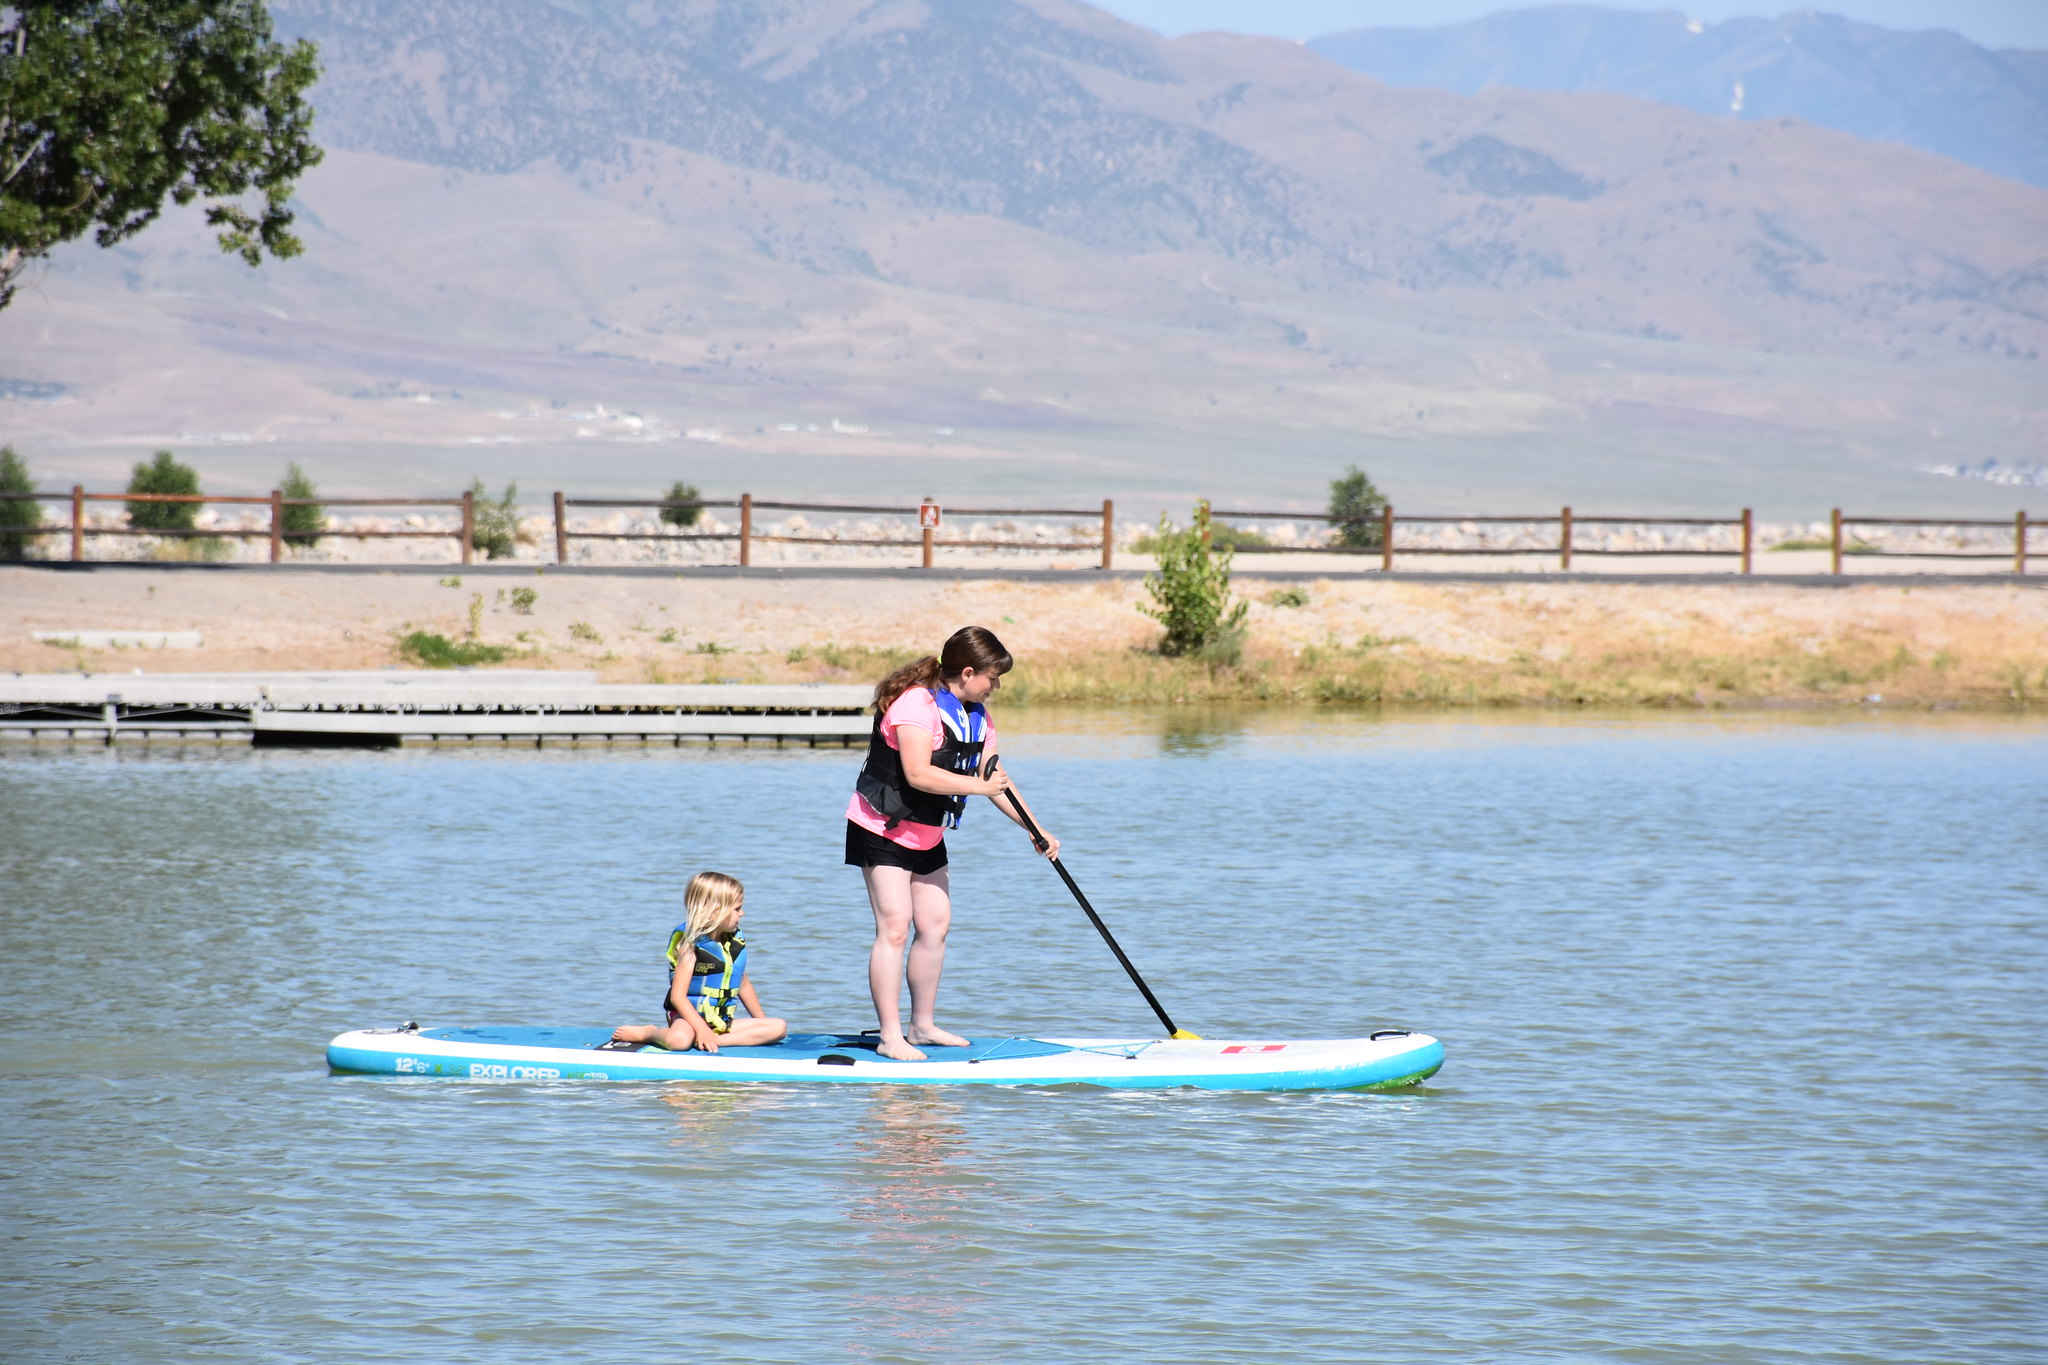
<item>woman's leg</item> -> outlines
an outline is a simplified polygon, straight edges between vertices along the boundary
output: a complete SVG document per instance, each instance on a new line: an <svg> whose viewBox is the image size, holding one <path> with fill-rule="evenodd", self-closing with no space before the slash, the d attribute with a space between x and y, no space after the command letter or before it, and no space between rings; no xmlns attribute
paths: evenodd
<svg viewBox="0 0 2048 1365"><path fill-rule="evenodd" d="M876 937L870 954L869 979L880 1032L879 1053L896 1060L920 1060L924 1056L905 1038L900 1022L900 999L903 981L905 948L913 921L912 875L907 868L873 865L862 869L876 924Z"/></svg>
<svg viewBox="0 0 2048 1365"><path fill-rule="evenodd" d="M942 867L934 873L912 877L909 887L914 935L909 952L907 969L912 1009L909 1039L915 1044L946 1046L965 1046L968 1040L939 1028L934 1021L935 1002L941 976L947 935L950 925L950 899L948 870Z"/></svg>

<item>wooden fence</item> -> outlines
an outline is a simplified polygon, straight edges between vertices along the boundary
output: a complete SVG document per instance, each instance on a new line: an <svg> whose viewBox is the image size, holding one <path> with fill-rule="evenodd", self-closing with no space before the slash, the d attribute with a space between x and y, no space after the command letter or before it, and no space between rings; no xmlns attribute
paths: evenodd
<svg viewBox="0 0 2048 1365"><path fill-rule="evenodd" d="M951 516L1101 518L1099 537L1074 541L944 538L937 535L941 510L937 503L875 505L759 500L744 492L736 499L691 500L572 498L559 491L552 495L555 560L566 565L571 541L736 541L739 565L751 566L755 543L920 549L922 567L932 568L936 549L977 548L1098 551L1102 569L1110 569L1115 543L1114 502L1088 509L947 507ZM1739 559L1739 573L1752 574L1756 547L1752 509L1730 518L1577 515L1569 505L1554 515L1503 516L1400 515L1388 504L1371 517L1341 518L1311 512L1212 509L1213 523L1268 520L1371 527L1367 545L1284 545L1267 542L1239 547L1242 553L1319 553L1378 557L1382 571L1392 571L1397 556L1554 555L1567 571L1577 556L1725 557ZM285 541L305 537L359 539L453 539L463 565L473 561L477 517L473 492L450 498L286 498L276 489L266 497L168 494L91 493L76 485L67 493L0 493L0 502L69 502L70 560L83 562L86 538L101 535L268 539L270 563L281 562ZM1843 575L1847 556L1981 560L2010 558L2014 574L2027 573L2030 531L2046 524L2017 511L2011 521L1847 516L1838 508L1831 513L1831 573ZM88 502L165 503L268 506L268 527L164 529L86 524L85 507ZM459 508L459 525L449 529L287 531L283 521L286 508ZM682 510L736 508L739 528L733 531L572 531L567 514L574 508ZM2012 528L2012 550L1885 550L1861 544L1845 546L1845 530L1858 526ZM916 520L918 537L855 538L757 532L753 514L761 510L902 516ZM1575 544L1575 529L1592 525L1719 527L1735 532L1731 548L1608 548ZM1398 542L1401 526L1467 525L1557 526L1555 543L1536 546L1459 547ZM0 535L61 536L68 528L61 524L0 527Z"/></svg>

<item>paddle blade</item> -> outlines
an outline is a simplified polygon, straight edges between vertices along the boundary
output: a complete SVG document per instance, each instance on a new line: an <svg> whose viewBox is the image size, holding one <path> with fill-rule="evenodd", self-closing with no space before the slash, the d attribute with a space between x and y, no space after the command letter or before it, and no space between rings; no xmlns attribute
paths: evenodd
<svg viewBox="0 0 2048 1365"><path fill-rule="evenodd" d="M1171 1040L1190 1041L1201 1041L1201 1036L1183 1029L1176 1029L1171 1035Z"/></svg>

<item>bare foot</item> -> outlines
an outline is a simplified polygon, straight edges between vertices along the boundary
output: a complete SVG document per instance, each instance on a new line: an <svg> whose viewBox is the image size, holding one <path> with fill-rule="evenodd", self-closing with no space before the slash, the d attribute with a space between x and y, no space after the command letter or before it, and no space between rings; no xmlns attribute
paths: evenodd
<svg viewBox="0 0 2048 1365"><path fill-rule="evenodd" d="M911 1061L926 1060L926 1055L908 1042L901 1039L884 1039L877 1043L877 1052L882 1056L890 1059L902 1061Z"/></svg>
<svg viewBox="0 0 2048 1365"><path fill-rule="evenodd" d="M913 1026L909 1036L916 1043L930 1046L963 1047L970 1046L967 1039L932 1025L921 1027Z"/></svg>
<svg viewBox="0 0 2048 1365"><path fill-rule="evenodd" d="M614 1030L611 1041L643 1044L652 1041L661 1030L652 1026L622 1026Z"/></svg>

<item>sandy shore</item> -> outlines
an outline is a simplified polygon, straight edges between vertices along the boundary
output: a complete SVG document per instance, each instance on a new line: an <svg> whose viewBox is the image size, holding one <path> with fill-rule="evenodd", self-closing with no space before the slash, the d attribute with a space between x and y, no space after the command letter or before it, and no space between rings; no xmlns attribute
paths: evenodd
<svg viewBox="0 0 2048 1365"><path fill-rule="evenodd" d="M1995 579L1979 584L1911 585L1892 580L1824 588L1729 580L1649 585L1597 581L1445 584L1349 579L1239 580L1253 606L1244 651L1235 664L1160 659L1146 650L1159 631L1137 608L1147 597L1135 580L760 579L571 574L232 572L139 569L77 573L0 566L0 668L17 671L161 672L376 668L406 663L399 641L416 630L506 647L506 667L596 668L607 681L866 680L893 659L932 649L960 623L995 628L1021 660L1013 691L1039 700L1294 700L1464 703L1862 701L2004 704L2048 695L2048 591ZM34 641L32 631L197 631L194 648L86 648Z"/></svg>

